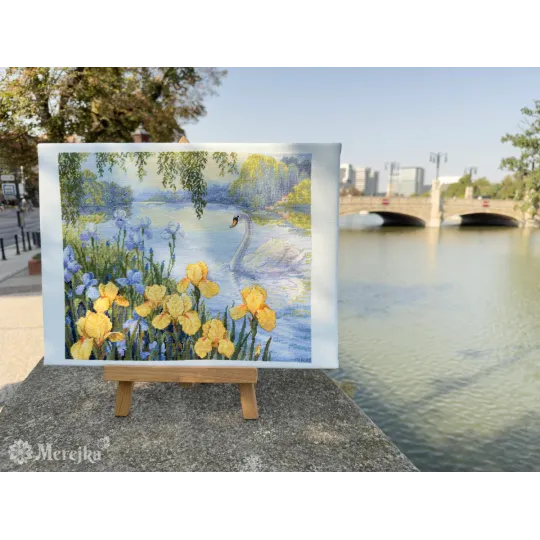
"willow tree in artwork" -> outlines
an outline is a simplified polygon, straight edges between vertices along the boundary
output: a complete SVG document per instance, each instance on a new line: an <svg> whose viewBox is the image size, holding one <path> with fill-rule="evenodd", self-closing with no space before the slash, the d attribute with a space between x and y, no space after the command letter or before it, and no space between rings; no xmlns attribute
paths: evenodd
<svg viewBox="0 0 540 540"><path fill-rule="evenodd" d="M122 153L110 152L95 153L97 176L102 178L105 171L112 172L116 167L126 171L127 163L134 163L140 181L146 173L147 164L150 157L157 156L158 174L162 180L163 187L175 190L179 188L190 192L194 209L197 216L200 220L206 205L207 184L203 174L209 159L209 152L203 151L193 151L189 152L126 152ZM89 158L89 153L62 153L59 157L59 172L61 195L62 218L65 224L75 224L84 198L84 178L93 173L80 166ZM215 152L210 156L219 167L220 175L237 172L237 153Z"/></svg>

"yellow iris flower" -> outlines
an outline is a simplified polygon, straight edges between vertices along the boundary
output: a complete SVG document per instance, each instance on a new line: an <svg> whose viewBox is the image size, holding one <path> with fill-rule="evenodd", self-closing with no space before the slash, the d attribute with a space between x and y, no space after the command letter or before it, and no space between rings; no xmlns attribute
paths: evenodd
<svg viewBox="0 0 540 540"><path fill-rule="evenodd" d="M217 283L207 280L208 268L204 262L200 261L194 264L188 264L186 268L186 277L181 280L177 285L177 289L179 293L185 293L190 283L197 287L205 298L211 298L219 293L219 286Z"/></svg>
<svg viewBox="0 0 540 540"><path fill-rule="evenodd" d="M230 313L231 318L235 320L242 318L249 312L255 317L262 328L267 331L272 331L276 325L276 313L266 303L267 294L265 289L257 285L245 288L240 292L245 304L231 308Z"/></svg>
<svg viewBox="0 0 540 540"><path fill-rule="evenodd" d="M147 286L144 294L146 301L139 306L135 307L135 311L139 316L144 317L148 316L149 314L167 301L167 290L165 286L161 285L153 285L151 286Z"/></svg>
<svg viewBox="0 0 540 540"><path fill-rule="evenodd" d="M227 337L227 331L222 322L218 319L213 319L205 323L202 328L202 332L203 336L197 341L194 348L197 355L201 358L205 358L207 354L211 352L213 348L217 348L219 353L222 354L228 358L230 358L234 352L234 345Z"/></svg>
<svg viewBox="0 0 540 540"><path fill-rule="evenodd" d="M125 307L129 307L129 301L125 297L118 295L119 289L113 282L108 282L107 285L100 284L98 287L100 297L94 301L93 306L96 312L103 313L111 308L113 303Z"/></svg>
<svg viewBox="0 0 540 540"><path fill-rule="evenodd" d="M111 332L112 328L112 324L109 318L105 314L101 313L88 312L85 316L78 319L76 326L81 339L71 347L70 351L74 359L89 360L94 344L99 348L103 345L104 341L107 340L114 342L123 341L124 335L119 332Z"/></svg>
<svg viewBox="0 0 540 540"><path fill-rule="evenodd" d="M185 294L180 295L174 294L167 299L162 313L153 318L152 325L157 329L163 330L172 323L181 325L183 331L188 335L192 335L196 333L201 326L201 322L199 318L198 313L192 310L192 302L190 297Z"/></svg>
<svg viewBox="0 0 540 540"><path fill-rule="evenodd" d="M255 360L256 358L257 360L260 355L261 351L261 346L262 345L258 344L255 349L254 356Z"/></svg>

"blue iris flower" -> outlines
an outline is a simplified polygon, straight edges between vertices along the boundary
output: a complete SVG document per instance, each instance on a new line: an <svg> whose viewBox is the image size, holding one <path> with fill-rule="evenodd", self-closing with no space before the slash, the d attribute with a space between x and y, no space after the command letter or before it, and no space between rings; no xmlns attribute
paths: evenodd
<svg viewBox="0 0 540 540"><path fill-rule="evenodd" d="M128 330L131 336L133 333L138 334L139 330L144 331L148 331L148 324L145 319L141 317L133 310L133 318L126 321L123 325L123 329Z"/></svg>
<svg viewBox="0 0 540 540"><path fill-rule="evenodd" d="M82 268L80 264L75 260L75 256L74 251L72 247L68 245L64 250L63 254L64 274L64 280L66 283L71 281L73 277L73 274L77 273Z"/></svg>
<svg viewBox="0 0 540 540"><path fill-rule="evenodd" d="M81 241L85 242L91 239L92 237L95 241L99 240L99 236L97 230L97 226L95 223L91 222L87 224L85 229L80 235L80 237Z"/></svg>
<svg viewBox="0 0 540 540"><path fill-rule="evenodd" d="M113 217L115 220L115 224L117 228L121 230L125 230L127 228L128 224L128 223L126 219L126 211L122 209L118 209L113 212Z"/></svg>
<svg viewBox="0 0 540 540"><path fill-rule="evenodd" d="M117 350L119 353L122 358L125 354L126 350L126 342L127 341L123 340L116 343Z"/></svg>
<svg viewBox="0 0 540 540"><path fill-rule="evenodd" d="M184 236L183 230L182 232L180 223L174 221L170 221L165 229L161 234L161 237L166 240L170 239L177 236Z"/></svg>
<svg viewBox="0 0 540 540"><path fill-rule="evenodd" d="M122 286L133 286L138 294L144 294L145 288L143 281L143 276L142 272L134 270L128 270L126 278L122 278L116 279L117 283Z"/></svg>
<svg viewBox="0 0 540 540"><path fill-rule="evenodd" d="M94 279L94 274L91 272L87 273L84 273L82 277L82 283L77 287L75 291L77 295L82 295L86 289L87 297L92 300L95 300L101 296L96 286L98 283L97 279Z"/></svg>
<svg viewBox="0 0 540 540"><path fill-rule="evenodd" d="M128 250L138 249L142 249L143 245L143 240L140 233L136 232L130 232L127 239L125 244Z"/></svg>
<svg viewBox="0 0 540 540"><path fill-rule="evenodd" d="M148 239L152 238L152 231L150 230L151 222L150 218L146 217L140 217L136 225L130 227L131 231L139 233Z"/></svg>
<svg viewBox="0 0 540 540"><path fill-rule="evenodd" d="M121 357L123 358L125 354L126 350L126 342L127 341L123 340L122 341L116 342L116 349ZM112 351L113 347L112 342L111 344L108 340L105 345L105 350L109 353Z"/></svg>
<svg viewBox="0 0 540 540"><path fill-rule="evenodd" d="M157 341L153 341L149 346L149 351L145 352L141 352L141 357L144 361L145 360L157 349L158 345ZM163 343L157 357L158 360L165 360L165 352L166 348L165 343Z"/></svg>

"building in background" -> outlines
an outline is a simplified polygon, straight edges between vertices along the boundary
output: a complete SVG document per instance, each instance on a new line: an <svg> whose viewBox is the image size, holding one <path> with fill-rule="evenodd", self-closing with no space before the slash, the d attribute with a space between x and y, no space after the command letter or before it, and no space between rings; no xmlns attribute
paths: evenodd
<svg viewBox="0 0 540 540"><path fill-rule="evenodd" d="M377 194L379 181L379 171L374 171L369 167L355 167L350 164L342 164L340 167L340 187L345 188L354 188L363 194L369 196L373 196Z"/></svg>
<svg viewBox="0 0 540 540"><path fill-rule="evenodd" d="M364 191L366 180L369 176L370 172L370 168L364 167L355 167L355 188L360 192L364 193Z"/></svg>
<svg viewBox="0 0 540 540"><path fill-rule="evenodd" d="M424 192L424 182L425 170L420 167L402 167L390 178L391 184L391 193L395 195L405 196L420 195Z"/></svg>
<svg viewBox="0 0 540 540"><path fill-rule="evenodd" d="M355 177L354 170L353 166L349 164L342 164L340 167L340 187L345 188L350 188L354 186Z"/></svg>
<svg viewBox="0 0 540 540"><path fill-rule="evenodd" d="M364 192L364 196L376 196L378 192L379 182L379 171L371 171L371 172L365 181Z"/></svg>
<svg viewBox="0 0 540 540"><path fill-rule="evenodd" d="M459 182L462 176L440 176L439 179L441 186L447 185Z"/></svg>

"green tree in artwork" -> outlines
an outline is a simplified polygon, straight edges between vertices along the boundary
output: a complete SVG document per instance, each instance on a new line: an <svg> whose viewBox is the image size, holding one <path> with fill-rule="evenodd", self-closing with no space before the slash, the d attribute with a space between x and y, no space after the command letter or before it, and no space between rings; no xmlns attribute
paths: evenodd
<svg viewBox="0 0 540 540"><path fill-rule="evenodd" d="M24 166L28 186L37 186L37 158L36 145L40 142L69 142L75 134L85 142L132 142L132 133L142 121L153 142L173 142L184 134L183 124L195 121L206 114L205 99L214 92L227 72L213 68L173 67L27 67L21 68L11 67L0 71L0 160L13 168Z"/></svg>
<svg viewBox="0 0 540 540"><path fill-rule="evenodd" d="M311 181L308 177L294 187L292 191L289 195L287 199L286 206L296 206L311 205Z"/></svg>
<svg viewBox="0 0 540 540"><path fill-rule="evenodd" d="M65 223L73 225L77 222L84 199L88 194L84 180L94 180L102 177L106 171L112 172L116 167L125 171L128 163L135 164L139 181L145 176L148 160L152 157L157 158L157 174L161 178L164 188L169 188L175 191L178 187L191 192L191 198L197 217L200 218L206 205L207 184L204 178L204 171L209 158L209 153L204 151L194 151L192 152L126 152L122 153L114 152L95 153L97 175L82 167L91 154L85 153L66 152L59 154L59 174L61 197L62 218ZM215 152L211 156L218 166L221 177L228 173L236 173L238 156L234 153Z"/></svg>
<svg viewBox="0 0 540 540"><path fill-rule="evenodd" d="M540 100L535 100L532 108L526 107L521 110L524 117L523 127L520 132L513 134L508 133L502 137L501 142L510 144L518 151L518 155L506 158L501 161L501 168L512 171L520 182L516 192L516 198L521 201L516 205L527 217L532 218L536 213L540 205L540 171L538 167L540 160Z"/></svg>
<svg viewBox="0 0 540 540"><path fill-rule="evenodd" d="M241 166L239 177L232 182L229 191L231 198L239 204L255 208L261 208L276 203L284 196L289 194L298 181L298 169L293 163L289 166L273 157L257 154L250 154Z"/></svg>

